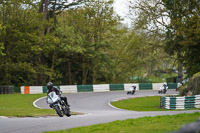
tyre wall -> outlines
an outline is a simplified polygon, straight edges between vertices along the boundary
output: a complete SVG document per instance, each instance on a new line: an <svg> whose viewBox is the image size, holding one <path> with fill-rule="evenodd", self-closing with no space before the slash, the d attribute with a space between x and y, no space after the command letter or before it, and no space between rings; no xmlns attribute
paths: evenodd
<svg viewBox="0 0 200 133"><path fill-rule="evenodd" d="M128 91L130 87L135 86L136 86L136 90L159 90L163 83L128 83L126 84L105 84L87 85L64 85L56 86L64 93L69 93L86 92L99 92L116 91ZM24 94L37 94L46 93L47 91L47 87L45 86L21 86L21 93ZM176 83L172 84L171 83L169 89L176 89L178 86L178 84Z"/></svg>
<svg viewBox="0 0 200 133"><path fill-rule="evenodd" d="M160 105L162 108L169 109L185 109L196 108L200 108L200 95L195 95L193 96L181 96L183 97L175 96L162 96L160 100Z"/></svg>

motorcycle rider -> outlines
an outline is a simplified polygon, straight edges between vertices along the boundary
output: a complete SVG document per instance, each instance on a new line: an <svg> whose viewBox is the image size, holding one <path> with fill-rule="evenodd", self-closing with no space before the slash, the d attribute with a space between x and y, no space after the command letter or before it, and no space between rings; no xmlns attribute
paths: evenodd
<svg viewBox="0 0 200 133"><path fill-rule="evenodd" d="M160 88L160 92L164 91L165 92L166 92L168 88L167 83L164 82L162 86Z"/></svg>
<svg viewBox="0 0 200 133"><path fill-rule="evenodd" d="M136 86L131 86L133 87L129 88L130 93L131 92L136 90Z"/></svg>
<svg viewBox="0 0 200 133"><path fill-rule="evenodd" d="M168 89L167 85L168 84L164 82L163 85L164 89L167 90Z"/></svg>
<svg viewBox="0 0 200 133"><path fill-rule="evenodd" d="M61 95L61 91L56 87L54 87L52 82L48 82L47 85L48 90L47 91L47 96L50 92L54 92L55 90L56 95L57 95ZM71 106L69 105L66 97L62 97L60 96L61 100L65 100L64 101L69 108ZM50 106L52 109L51 105Z"/></svg>
<svg viewBox="0 0 200 133"><path fill-rule="evenodd" d="M128 92L127 93L127 94L132 93L130 94L134 94L136 89L136 86L131 86L133 87L130 87Z"/></svg>

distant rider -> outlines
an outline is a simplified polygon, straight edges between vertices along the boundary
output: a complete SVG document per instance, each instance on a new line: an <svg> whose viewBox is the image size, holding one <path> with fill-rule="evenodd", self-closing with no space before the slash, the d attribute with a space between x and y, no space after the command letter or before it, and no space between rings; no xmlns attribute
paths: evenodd
<svg viewBox="0 0 200 133"><path fill-rule="evenodd" d="M136 90L136 86L131 86L134 88L134 92Z"/></svg>
<svg viewBox="0 0 200 133"><path fill-rule="evenodd" d="M130 87L128 92L126 93L129 94L134 94L136 89L136 86L131 86L133 87Z"/></svg>
<svg viewBox="0 0 200 133"><path fill-rule="evenodd" d="M129 88L130 93L131 92L136 90L136 86L133 86Z"/></svg>
<svg viewBox="0 0 200 133"><path fill-rule="evenodd" d="M47 96L50 92L54 92L57 94L55 95L60 95L61 94L61 91L56 87L54 87L52 82L48 82L47 85L48 90L47 91ZM60 96L62 101L63 100L64 100L67 106L71 106L68 104L68 102L66 97L62 97ZM50 107L51 107L51 106L50 105Z"/></svg>
<svg viewBox="0 0 200 133"><path fill-rule="evenodd" d="M160 87L160 90L167 90L168 88L167 83L164 82L162 87Z"/></svg>

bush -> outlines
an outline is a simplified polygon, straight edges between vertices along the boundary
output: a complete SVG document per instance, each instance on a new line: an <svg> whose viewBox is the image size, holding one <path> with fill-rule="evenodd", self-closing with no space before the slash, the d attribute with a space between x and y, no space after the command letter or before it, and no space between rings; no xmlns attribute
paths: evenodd
<svg viewBox="0 0 200 133"><path fill-rule="evenodd" d="M189 94L187 93L190 93L191 91L192 95L196 95L200 94L200 72L199 72L195 74L194 74L192 78L183 86L180 87L179 89L180 89L179 93L181 96L185 96Z"/></svg>

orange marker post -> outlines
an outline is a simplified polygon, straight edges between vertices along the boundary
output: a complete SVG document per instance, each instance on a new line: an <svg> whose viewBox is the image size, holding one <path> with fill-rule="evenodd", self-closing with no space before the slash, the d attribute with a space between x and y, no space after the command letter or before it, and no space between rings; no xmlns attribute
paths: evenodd
<svg viewBox="0 0 200 133"><path fill-rule="evenodd" d="M30 86L24 86L24 94L30 94Z"/></svg>

